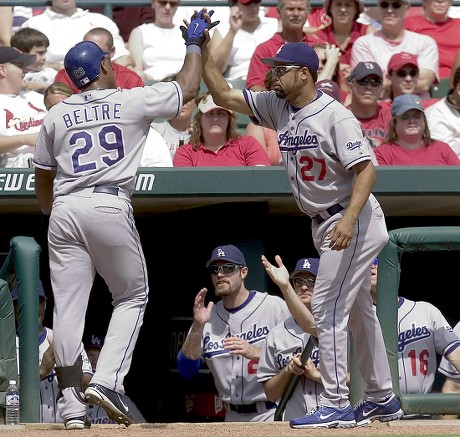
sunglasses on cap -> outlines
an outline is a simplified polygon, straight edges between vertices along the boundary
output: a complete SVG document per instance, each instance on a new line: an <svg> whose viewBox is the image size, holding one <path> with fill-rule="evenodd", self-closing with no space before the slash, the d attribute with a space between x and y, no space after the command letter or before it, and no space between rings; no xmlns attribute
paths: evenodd
<svg viewBox="0 0 460 437"><path fill-rule="evenodd" d="M365 79L357 80L356 83L361 86L366 86L371 85L372 87L376 87L382 85L382 80L378 79L370 78L363 78Z"/></svg>
<svg viewBox="0 0 460 437"><path fill-rule="evenodd" d="M384 1L379 3L379 7L383 8L381 9L386 9L390 7L391 5L391 8L396 10L402 7L405 3L401 2L390 2Z"/></svg>
<svg viewBox="0 0 460 437"><path fill-rule="evenodd" d="M237 269L243 267L243 266L237 264L233 264L227 263L229 264L217 265L210 265L208 268L209 273L215 275L219 273L219 272L225 274L229 274L233 272Z"/></svg>
<svg viewBox="0 0 460 437"><path fill-rule="evenodd" d="M410 70L400 70L396 71L396 75L399 77L404 78L408 75L409 75L412 77L414 77L418 75L419 74L418 70L412 69Z"/></svg>

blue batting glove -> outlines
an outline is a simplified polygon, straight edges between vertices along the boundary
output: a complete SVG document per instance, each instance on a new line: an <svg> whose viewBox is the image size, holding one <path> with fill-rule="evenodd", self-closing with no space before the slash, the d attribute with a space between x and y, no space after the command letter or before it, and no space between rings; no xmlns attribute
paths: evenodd
<svg viewBox="0 0 460 437"><path fill-rule="evenodd" d="M180 27L182 34L187 46L193 44L197 45L201 47L202 43L204 42L203 33L205 29L209 30L216 26L220 21L209 23L203 18L203 9L193 18L193 16L188 28L181 26ZM207 14L211 17L214 12L215 11L211 11Z"/></svg>

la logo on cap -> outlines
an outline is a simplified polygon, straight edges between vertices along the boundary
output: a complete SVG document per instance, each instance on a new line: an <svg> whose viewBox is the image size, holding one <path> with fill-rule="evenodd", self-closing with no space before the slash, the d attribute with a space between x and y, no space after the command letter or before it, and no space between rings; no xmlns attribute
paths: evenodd
<svg viewBox="0 0 460 437"><path fill-rule="evenodd" d="M310 269L311 265L311 263L307 260L309 259L306 259L303 264L302 268L305 269Z"/></svg>
<svg viewBox="0 0 460 437"><path fill-rule="evenodd" d="M217 256L220 257L225 256L225 253L220 247L217 251Z"/></svg>

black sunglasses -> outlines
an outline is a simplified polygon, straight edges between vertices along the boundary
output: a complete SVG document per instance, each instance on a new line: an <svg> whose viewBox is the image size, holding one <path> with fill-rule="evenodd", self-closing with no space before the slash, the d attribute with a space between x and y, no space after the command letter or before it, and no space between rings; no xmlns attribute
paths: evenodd
<svg viewBox="0 0 460 437"><path fill-rule="evenodd" d="M232 264L228 263L230 264L216 265L212 265L208 267L208 271L212 274L217 274L220 272L224 274L229 274L233 272L238 268L240 268L243 266L235 264Z"/></svg>
<svg viewBox="0 0 460 437"><path fill-rule="evenodd" d="M376 87L382 85L382 81L378 79L368 78L363 78L365 79L357 80L356 83L361 86L366 86L370 84L372 87Z"/></svg>
<svg viewBox="0 0 460 437"><path fill-rule="evenodd" d="M391 6L391 8L396 10L397 9L401 8L405 3L401 2L388 2L384 1L384 2L379 3L379 6L384 9L386 9Z"/></svg>
<svg viewBox="0 0 460 437"><path fill-rule="evenodd" d="M410 75L412 77L414 77L418 75L418 70L413 69L411 70L400 70L396 71L397 76L403 78L404 78L408 75Z"/></svg>

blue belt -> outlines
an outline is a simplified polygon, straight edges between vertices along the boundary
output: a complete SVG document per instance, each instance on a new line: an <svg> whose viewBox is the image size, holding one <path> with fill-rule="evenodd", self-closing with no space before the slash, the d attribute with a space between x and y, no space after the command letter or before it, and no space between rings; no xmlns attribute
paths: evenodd
<svg viewBox="0 0 460 437"><path fill-rule="evenodd" d="M247 413L253 413L258 412L257 407L257 403L241 405L229 404L231 403L227 404L230 410L240 414ZM277 407L277 404L273 402L269 401L265 401L264 403L267 410L272 409Z"/></svg>
<svg viewBox="0 0 460 437"><path fill-rule="evenodd" d="M344 208L343 206L339 204L336 204L325 210L325 211L329 216L330 217L344 210ZM316 223L322 223L327 219L325 219L319 215L316 215L316 216L312 218L314 219L318 222Z"/></svg>
<svg viewBox="0 0 460 437"><path fill-rule="evenodd" d="M95 186L93 192L96 193L100 193L113 195L118 196L119 188L114 186Z"/></svg>

